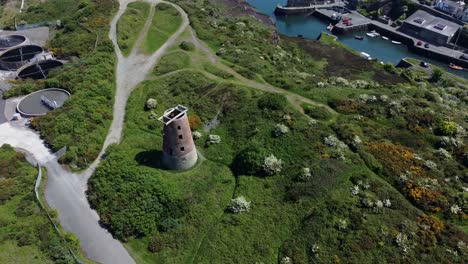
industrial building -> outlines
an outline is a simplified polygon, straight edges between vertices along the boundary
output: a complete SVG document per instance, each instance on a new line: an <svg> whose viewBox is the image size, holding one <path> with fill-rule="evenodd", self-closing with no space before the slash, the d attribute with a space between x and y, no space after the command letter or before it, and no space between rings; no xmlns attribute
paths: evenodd
<svg viewBox="0 0 468 264"><path fill-rule="evenodd" d="M459 29L460 25L432 15L422 10L419 10L405 20L399 30L404 33L416 38L423 40L430 43L443 46L449 43L455 34Z"/></svg>
<svg viewBox="0 0 468 264"><path fill-rule="evenodd" d="M177 107L171 108L165 111L163 115L159 120L164 123L163 134L163 154L162 161L165 167L172 170L187 170L197 163L198 154L193 140L190 126L187 115L188 108L179 104Z"/></svg>

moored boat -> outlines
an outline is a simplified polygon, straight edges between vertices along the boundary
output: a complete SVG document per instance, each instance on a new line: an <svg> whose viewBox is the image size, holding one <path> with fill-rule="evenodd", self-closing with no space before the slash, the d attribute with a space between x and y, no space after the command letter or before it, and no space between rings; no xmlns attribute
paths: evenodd
<svg viewBox="0 0 468 264"><path fill-rule="evenodd" d="M403 44L401 42L397 41L391 41L392 43L398 45Z"/></svg>
<svg viewBox="0 0 468 264"><path fill-rule="evenodd" d="M367 60L371 60L372 59L369 54L365 53L366 52L361 52L360 55L361 57L367 59Z"/></svg>
<svg viewBox="0 0 468 264"><path fill-rule="evenodd" d="M357 35L355 36L354 37L354 38L359 40L363 40L365 38L362 36Z"/></svg>
<svg viewBox="0 0 468 264"><path fill-rule="evenodd" d="M366 36L373 38L380 36L380 34L376 32L369 32L365 34L368 35Z"/></svg>
<svg viewBox="0 0 468 264"><path fill-rule="evenodd" d="M456 70L462 70L464 69L460 66L456 65L452 63L451 64L450 62L449 67Z"/></svg>
<svg viewBox="0 0 468 264"><path fill-rule="evenodd" d="M389 38L384 36L382 36L382 39L387 40L389 40Z"/></svg>

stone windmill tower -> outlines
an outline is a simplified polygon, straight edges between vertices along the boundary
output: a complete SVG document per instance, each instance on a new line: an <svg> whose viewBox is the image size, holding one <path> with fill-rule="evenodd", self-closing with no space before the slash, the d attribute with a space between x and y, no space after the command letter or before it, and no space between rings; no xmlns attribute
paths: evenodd
<svg viewBox="0 0 468 264"><path fill-rule="evenodd" d="M187 115L188 108L179 104L177 107L171 108L166 110L159 120L164 123L163 136L163 156L162 161L165 167L172 170L185 170L191 168L196 162L198 157L196 148L193 139Z"/></svg>

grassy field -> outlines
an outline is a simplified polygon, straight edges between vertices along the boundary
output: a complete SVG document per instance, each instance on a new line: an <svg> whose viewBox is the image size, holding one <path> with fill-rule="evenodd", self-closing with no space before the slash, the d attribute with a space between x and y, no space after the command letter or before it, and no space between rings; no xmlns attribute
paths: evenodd
<svg viewBox="0 0 468 264"><path fill-rule="evenodd" d="M17 153L10 147L5 145L0 148L0 158L1 162L0 175L0 249L0 263L73 263L74 261L60 238L55 232L46 214L40 207L36 200L34 192L34 186L37 175L37 170L26 161L22 154Z"/></svg>
<svg viewBox="0 0 468 264"><path fill-rule="evenodd" d="M133 2L128 5L126 10L119 20L117 24L117 30L118 44L122 52L126 56L128 56L132 50L135 43L147 19L150 12L150 4L145 2L140 2L136 1L138 2Z"/></svg>
<svg viewBox="0 0 468 264"><path fill-rule="evenodd" d="M169 38L173 34L175 33L182 23L182 19L178 11L172 6L168 4L161 3L156 6L155 14L152 19L152 23L147 34L143 44L142 49L145 53L152 53L159 49Z"/></svg>

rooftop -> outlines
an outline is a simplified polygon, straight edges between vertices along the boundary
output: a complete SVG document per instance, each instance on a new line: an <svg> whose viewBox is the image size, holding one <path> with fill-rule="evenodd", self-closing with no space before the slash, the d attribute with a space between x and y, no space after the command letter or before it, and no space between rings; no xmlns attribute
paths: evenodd
<svg viewBox="0 0 468 264"><path fill-rule="evenodd" d="M178 106L166 110L163 115L158 120L162 122L166 125L170 124L171 122L184 116L188 110L188 108L182 105L178 105Z"/></svg>
<svg viewBox="0 0 468 264"><path fill-rule="evenodd" d="M435 32L436 33L450 37L453 36L460 27L460 25L432 15L422 10L417 10L414 14L407 18L404 22L412 25L418 27Z"/></svg>

